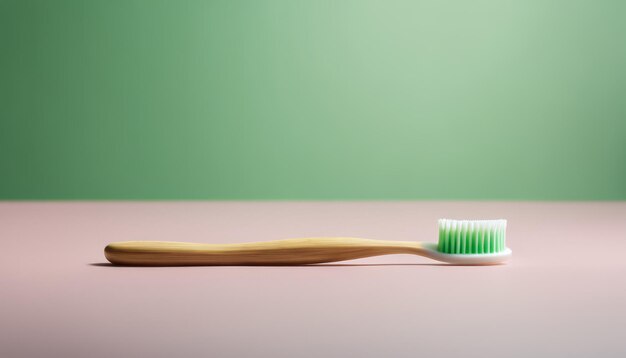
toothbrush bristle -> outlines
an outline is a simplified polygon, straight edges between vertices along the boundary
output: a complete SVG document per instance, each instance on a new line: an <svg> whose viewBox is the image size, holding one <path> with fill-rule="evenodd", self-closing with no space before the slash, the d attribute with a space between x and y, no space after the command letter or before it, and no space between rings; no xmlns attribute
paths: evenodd
<svg viewBox="0 0 626 358"><path fill-rule="evenodd" d="M450 254L486 254L502 252L506 249L505 242L507 221L502 219L498 220L463 220L439 219L439 232L438 251Z"/></svg>

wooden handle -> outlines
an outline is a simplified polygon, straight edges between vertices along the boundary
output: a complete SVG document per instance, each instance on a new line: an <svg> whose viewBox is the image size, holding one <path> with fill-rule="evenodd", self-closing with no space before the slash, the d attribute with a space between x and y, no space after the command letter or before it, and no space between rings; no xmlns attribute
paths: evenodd
<svg viewBox="0 0 626 358"><path fill-rule="evenodd" d="M406 253L413 254L421 254L423 248L419 242L387 241L353 238L304 238L272 241L234 244L206 244L177 242L137 241L110 243L104 250L106 258L113 264L126 265L161 266L204 265L298 265L340 261L381 255Z"/></svg>

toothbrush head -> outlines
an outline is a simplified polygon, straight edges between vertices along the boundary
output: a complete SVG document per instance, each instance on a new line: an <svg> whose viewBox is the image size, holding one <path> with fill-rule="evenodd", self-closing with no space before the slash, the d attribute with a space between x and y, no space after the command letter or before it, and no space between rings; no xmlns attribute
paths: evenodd
<svg viewBox="0 0 626 358"><path fill-rule="evenodd" d="M502 219L498 220L463 220L439 219L439 232L438 251L450 254L490 254L505 251L505 237L507 221Z"/></svg>
<svg viewBox="0 0 626 358"><path fill-rule="evenodd" d="M429 253L430 257L438 260L450 263L464 265L479 265L498 264L506 261L511 257L512 251L505 246L506 229L507 221L502 219L498 220L463 220L439 219L439 239L438 244L432 244L428 245Z"/></svg>

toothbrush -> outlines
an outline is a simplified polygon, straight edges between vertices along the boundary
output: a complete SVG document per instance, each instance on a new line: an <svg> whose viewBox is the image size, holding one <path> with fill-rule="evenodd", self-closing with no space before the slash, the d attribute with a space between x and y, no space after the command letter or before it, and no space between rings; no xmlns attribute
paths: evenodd
<svg viewBox="0 0 626 358"><path fill-rule="evenodd" d="M133 241L110 243L104 250L105 256L111 263L120 265L155 266L227 265L297 265L325 263L391 254L413 254L456 265L487 265L504 263L511 257L512 251L505 246L506 220L461 220L439 219L439 243L404 241L392 241L342 237L306 238L232 244L211 244L152 241Z"/></svg>

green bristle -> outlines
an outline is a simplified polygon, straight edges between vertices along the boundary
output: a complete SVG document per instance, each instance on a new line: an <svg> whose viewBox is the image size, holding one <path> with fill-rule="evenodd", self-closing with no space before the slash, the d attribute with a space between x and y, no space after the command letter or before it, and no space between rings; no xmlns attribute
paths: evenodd
<svg viewBox="0 0 626 358"><path fill-rule="evenodd" d="M501 252L506 249L505 242L506 224L506 220L461 220L439 219L439 234L438 251L451 254L485 254Z"/></svg>

